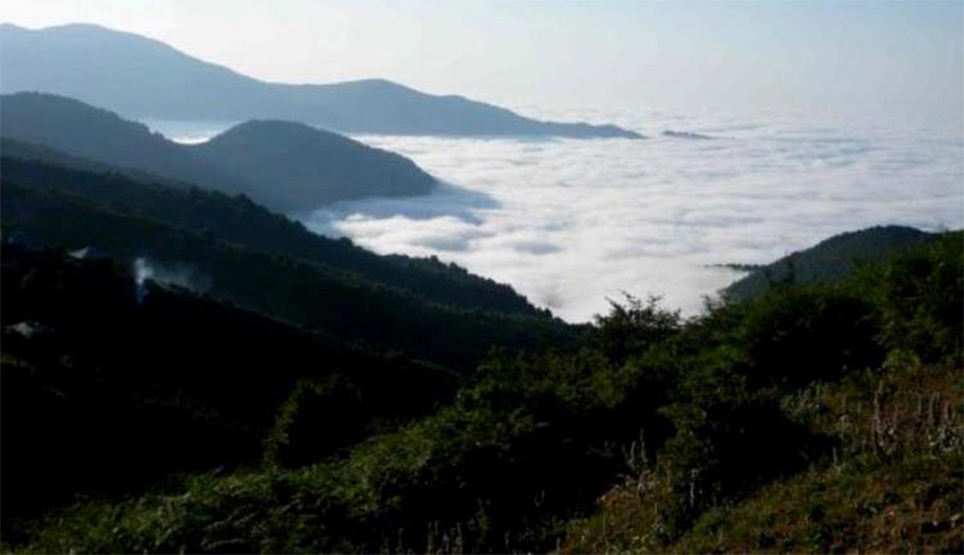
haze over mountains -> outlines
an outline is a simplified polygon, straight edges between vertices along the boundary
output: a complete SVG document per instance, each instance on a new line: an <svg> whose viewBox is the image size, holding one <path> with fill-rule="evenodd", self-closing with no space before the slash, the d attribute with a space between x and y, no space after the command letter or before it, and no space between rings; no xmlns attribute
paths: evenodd
<svg viewBox="0 0 964 555"><path fill-rule="evenodd" d="M276 211L308 210L334 201L373 195L389 196L427 193L434 185L436 180L400 155L367 146L342 136L297 123L258 121L238 125L203 145L181 145L168 140L139 123L127 121L112 113L75 100L49 94L20 93L0 97L0 136L26 142L42 144L70 155L124 168L139 170L232 193L242 193Z"/></svg>
<svg viewBox="0 0 964 555"><path fill-rule="evenodd" d="M502 108L456 96L432 96L386 80L374 79L330 84L285 84L264 82L186 55L159 41L90 24L75 24L31 30L10 24L0 25L0 63L4 72L0 92L41 91L65 95L118 112L126 117L187 120L216 120L281 119L298 121L342 132L355 133L445 135L529 135L583 138L600 137L641 138L637 133L610 125L547 122L529 119Z"/></svg>

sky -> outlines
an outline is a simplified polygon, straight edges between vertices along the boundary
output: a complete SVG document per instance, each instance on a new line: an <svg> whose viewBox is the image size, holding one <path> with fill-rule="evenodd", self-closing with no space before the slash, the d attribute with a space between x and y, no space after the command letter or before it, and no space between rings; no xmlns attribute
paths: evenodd
<svg viewBox="0 0 964 555"><path fill-rule="evenodd" d="M277 0L269 1L221 0L4 0L0 7L0 20L32 28L74 22L89 22L153 37L195 56L265 80L288 82L327 82L373 77L388 78L431 93L462 95L510 106L545 105L568 107L655 107L693 111L721 108L793 110L922 117L961 121L964 115L964 1L758 1L702 2L557 1Z"/></svg>

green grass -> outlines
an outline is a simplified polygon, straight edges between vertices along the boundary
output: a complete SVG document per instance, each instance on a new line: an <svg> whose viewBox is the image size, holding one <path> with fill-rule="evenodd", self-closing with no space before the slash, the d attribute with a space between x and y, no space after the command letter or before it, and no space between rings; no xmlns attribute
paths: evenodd
<svg viewBox="0 0 964 555"><path fill-rule="evenodd" d="M964 387L960 370L953 366L926 366L904 356L892 356L879 371L859 373L837 384L816 384L785 400L784 410L816 432L834 438L833 454L816 461L802 473L767 484L739 501L717 506L704 513L690 530L674 541L664 541L659 532L660 522L656 506L658 495L640 495L637 479L615 488L599 499L599 511L589 518L572 523L562 551L575 553L644 552L696 553L769 552L858 552L901 553L960 552L964 547L964 492L962 438L964 431Z"/></svg>

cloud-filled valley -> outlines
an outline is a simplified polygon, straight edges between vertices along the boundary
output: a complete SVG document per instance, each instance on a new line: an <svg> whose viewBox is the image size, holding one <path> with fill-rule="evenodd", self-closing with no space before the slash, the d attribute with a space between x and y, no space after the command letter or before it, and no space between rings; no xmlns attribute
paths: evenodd
<svg viewBox="0 0 964 555"><path fill-rule="evenodd" d="M859 124L777 116L751 118L622 112L546 114L560 119L614 121L649 136L647 140L483 139L394 136L355 136L368 144L404 154L445 183L433 194L420 197L364 200L339 204L301 218L318 233L346 236L376 252L434 256L511 285L538 304L571 321L583 321L606 309L608 300L622 293L663 295L667 305L691 314L700 311L703 299L739 275L714 263L764 263L840 232L881 224L904 224L928 229L961 227L964 220L964 163L962 130L938 125ZM179 130L156 121L153 126L177 139ZM192 127L192 140L204 133ZM692 140L705 135L714 140Z"/></svg>

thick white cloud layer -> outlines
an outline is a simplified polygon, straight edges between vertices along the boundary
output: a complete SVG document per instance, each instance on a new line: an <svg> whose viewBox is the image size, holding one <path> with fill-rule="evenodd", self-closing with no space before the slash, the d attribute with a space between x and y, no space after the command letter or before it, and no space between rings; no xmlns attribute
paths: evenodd
<svg viewBox="0 0 964 555"><path fill-rule="evenodd" d="M321 233L346 236L376 252L432 255L509 284L536 303L571 321L583 321L607 309L607 296L663 294L667 306L698 313L704 296L731 282L738 274L710 265L724 263L764 263L843 231L883 224L905 224L927 229L964 227L964 135L959 124L918 126L879 122L859 124L770 115L752 119L652 114L539 113L553 119L615 122L648 134L648 140L543 140L360 136L361 141L404 154L448 184L429 196L400 199L373 199L337 205L304 218L306 225ZM661 135L666 130L699 133L712 139Z"/></svg>

